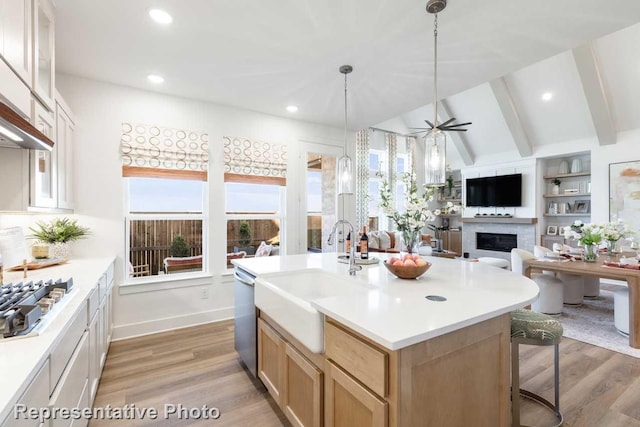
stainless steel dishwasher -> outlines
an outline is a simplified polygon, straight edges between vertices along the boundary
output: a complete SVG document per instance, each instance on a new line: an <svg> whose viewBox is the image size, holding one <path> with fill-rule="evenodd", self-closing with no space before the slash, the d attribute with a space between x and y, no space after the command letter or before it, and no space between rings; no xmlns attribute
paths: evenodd
<svg viewBox="0 0 640 427"><path fill-rule="evenodd" d="M236 266L234 272L234 293L235 297L234 310L234 330L235 348L239 355L241 360L254 377L257 377L257 322L256 309L254 300L255 278L252 274Z"/></svg>

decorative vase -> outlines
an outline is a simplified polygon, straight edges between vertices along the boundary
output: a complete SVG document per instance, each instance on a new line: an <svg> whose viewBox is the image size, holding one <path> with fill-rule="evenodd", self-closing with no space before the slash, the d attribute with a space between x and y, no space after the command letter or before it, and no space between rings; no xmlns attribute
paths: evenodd
<svg viewBox="0 0 640 427"><path fill-rule="evenodd" d="M44 259L49 258L50 249L50 245L46 243L36 243L32 245L32 256L36 259Z"/></svg>
<svg viewBox="0 0 640 427"><path fill-rule="evenodd" d="M552 190L552 194L556 195L560 193L560 186L558 185L553 185Z"/></svg>
<svg viewBox="0 0 640 427"><path fill-rule="evenodd" d="M401 247L409 254L417 254L419 251L419 243L421 234L419 230L407 230L405 231L401 231L401 237L402 243Z"/></svg>
<svg viewBox="0 0 640 427"><path fill-rule="evenodd" d="M69 258L70 250L71 248L69 243L67 242L58 242L51 245L51 256L54 258L63 258L65 259Z"/></svg>
<svg viewBox="0 0 640 427"><path fill-rule="evenodd" d="M595 263L597 259L597 257L598 245L594 244L585 244L584 253L583 258L584 262L588 262Z"/></svg>
<svg viewBox="0 0 640 427"><path fill-rule="evenodd" d="M565 174L569 173L569 164L567 160L562 160L560 163L558 171L559 174Z"/></svg>
<svg viewBox="0 0 640 427"><path fill-rule="evenodd" d="M615 256L615 245L616 247L617 240L607 240L607 255L610 256Z"/></svg>

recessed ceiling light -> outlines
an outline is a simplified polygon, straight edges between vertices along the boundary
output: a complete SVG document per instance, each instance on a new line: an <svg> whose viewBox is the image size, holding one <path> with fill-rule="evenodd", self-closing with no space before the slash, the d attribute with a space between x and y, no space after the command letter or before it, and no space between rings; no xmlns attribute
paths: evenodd
<svg viewBox="0 0 640 427"><path fill-rule="evenodd" d="M155 84L159 84L164 82L164 78L158 75L156 75L150 74L152 75L148 75L147 77L150 82Z"/></svg>
<svg viewBox="0 0 640 427"><path fill-rule="evenodd" d="M294 113L298 111L298 107L294 105L290 105L286 107L286 110L291 113Z"/></svg>
<svg viewBox="0 0 640 427"><path fill-rule="evenodd" d="M161 24L170 24L173 20L172 16L170 14L163 10L159 9L151 9L149 12L150 17L155 21Z"/></svg>
<svg viewBox="0 0 640 427"><path fill-rule="evenodd" d="M544 93L543 93L541 98L542 98L543 101L549 101L553 98L553 94L550 92L546 92Z"/></svg>

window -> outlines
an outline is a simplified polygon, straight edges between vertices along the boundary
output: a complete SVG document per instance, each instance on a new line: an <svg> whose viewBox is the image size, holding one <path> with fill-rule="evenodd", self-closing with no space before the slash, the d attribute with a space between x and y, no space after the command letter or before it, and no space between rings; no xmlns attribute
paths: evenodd
<svg viewBox="0 0 640 427"><path fill-rule="evenodd" d="M124 179L126 200L125 207L127 278L134 281L141 277L168 274L181 274L206 271L207 201L208 187L207 183L208 145L208 134L141 124L123 123L121 141L122 174Z"/></svg>
<svg viewBox="0 0 640 427"><path fill-rule="evenodd" d="M280 246L285 217L286 197L286 149L284 145L232 137L224 137L225 169L225 206L227 221L226 257L227 267L232 268L231 262L234 258L260 256L280 253Z"/></svg>
<svg viewBox="0 0 640 427"><path fill-rule="evenodd" d="M205 237L203 230L207 183L202 181L160 178L131 177L126 179L128 200L127 227L129 262L129 277L183 273L204 270L203 256Z"/></svg>
<svg viewBox="0 0 640 427"><path fill-rule="evenodd" d="M225 187L225 194L227 221L227 240L226 244L227 262L227 267L232 268L231 260L237 257L254 257L262 242L270 246L268 255L279 251L281 236L281 228L284 221L284 217L286 194L285 187L268 183L264 184L257 183L253 184L226 182Z"/></svg>

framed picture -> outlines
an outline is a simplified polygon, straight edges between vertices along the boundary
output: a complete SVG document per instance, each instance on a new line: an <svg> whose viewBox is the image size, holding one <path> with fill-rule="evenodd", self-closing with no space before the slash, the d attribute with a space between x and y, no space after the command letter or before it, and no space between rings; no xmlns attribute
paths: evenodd
<svg viewBox="0 0 640 427"><path fill-rule="evenodd" d="M552 236L554 236L558 234L558 226L552 225L548 225L547 228L546 234Z"/></svg>
<svg viewBox="0 0 640 427"><path fill-rule="evenodd" d="M634 161L609 164L609 217L610 221L623 220L634 230L640 229L640 160Z"/></svg>
<svg viewBox="0 0 640 427"><path fill-rule="evenodd" d="M575 205L574 203L574 208L573 212L576 213L589 213L590 204L590 200L576 200Z"/></svg>

